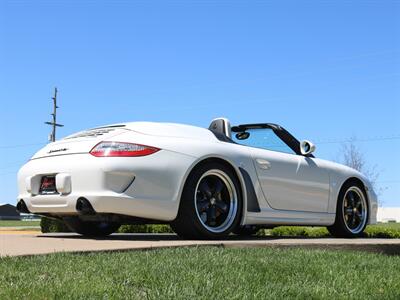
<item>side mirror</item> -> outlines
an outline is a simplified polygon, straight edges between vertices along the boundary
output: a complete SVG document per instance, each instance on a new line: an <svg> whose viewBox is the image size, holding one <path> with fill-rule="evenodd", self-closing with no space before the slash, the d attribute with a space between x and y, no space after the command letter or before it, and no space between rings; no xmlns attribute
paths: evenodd
<svg viewBox="0 0 400 300"><path fill-rule="evenodd" d="M307 140L303 140L300 145L300 151L302 155L306 156L312 153L316 150L316 146L311 142Z"/></svg>
<svg viewBox="0 0 400 300"><path fill-rule="evenodd" d="M249 138L250 134L249 132L240 132L235 135L236 137L236 139L240 140L244 140L248 138Z"/></svg>

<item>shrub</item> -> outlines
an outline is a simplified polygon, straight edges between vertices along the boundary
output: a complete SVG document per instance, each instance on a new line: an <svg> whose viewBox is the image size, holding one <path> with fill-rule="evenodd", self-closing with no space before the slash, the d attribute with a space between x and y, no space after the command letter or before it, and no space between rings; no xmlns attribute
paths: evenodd
<svg viewBox="0 0 400 300"><path fill-rule="evenodd" d="M384 226L380 225L377 225L373 226L367 226L367 227L364 233L366 237L373 238L400 238L400 229Z"/></svg>
<svg viewBox="0 0 400 300"><path fill-rule="evenodd" d="M173 233L173 232L170 226L165 224L147 224L145 225L123 225L119 228L118 232L121 233Z"/></svg>
<svg viewBox="0 0 400 300"><path fill-rule="evenodd" d="M41 231L42 233L61 232L70 232L69 228L67 227L63 221L56 219L44 217L42 217L40 223Z"/></svg>
<svg viewBox="0 0 400 300"><path fill-rule="evenodd" d="M262 229L258 231L257 235L262 236L288 237L303 237L316 238L329 237L330 235L328 231L325 227L313 227L291 226L281 226L271 229ZM400 228L392 227L385 225L371 225L366 228L364 233L364 237L369 238L400 238Z"/></svg>
<svg viewBox="0 0 400 300"><path fill-rule="evenodd" d="M298 237L315 238L330 237L328 230L324 227L287 226L280 226L272 229L260 229L257 233L258 236L289 237ZM144 225L122 225L117 232L121 233L173 233L173 232L170 226L166 224L148 224ZM393 227L385 225L372 225L367 227L363 235L368 238L400 238L400 227ZM42 217L40 224L42 233L59 232L70 232L69 228L60 220Z"/></svg>
<svg viewBox="0 0 400 300"><path fill-rule="evenodd" d="M144 225L122 225L117 232L122 233L173 233L173 232L169 225L163 224L148 224ZM68 232L72 231L67 227L63 221L57 219L42 217L40 224L42 233Z"/></svg>
<svg viewBox="0 0 400 300"><path fill-rule="evenodd" d="M148 224L144 225L122 225L118 230L119 233L173 233L173 232L170 226L166 224ZM40 228L43 233L56 232L72 232L63 221L56 219L43 217L40 221Z"/></svg>
<svg viewBox="0 0 400 300"><path fill-rule="evenodd" d="M325 227L313 227L291 226L280 226L269 230L267 229L260 230L257 234L257 235L264 236L268 235L278 237L328 237L329 233Z"/></svg>

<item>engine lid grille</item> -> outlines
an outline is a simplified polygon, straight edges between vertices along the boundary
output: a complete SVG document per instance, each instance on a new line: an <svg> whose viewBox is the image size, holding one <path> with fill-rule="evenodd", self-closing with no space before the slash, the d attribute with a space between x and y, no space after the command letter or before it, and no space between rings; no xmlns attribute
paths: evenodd
<svg viewBox="0 0 400 300"><path fill-rule="evenodd" d="M115 126L111 127L97 128L83 131L73 134L55 142L49 144L44 147L37 152L32 158L33 159L52 156L73 154L80 153L87 153L98 143L103 140L106 140L123 133L127 130L123 128L118 128ZM120 127L125 127L123 126L117 126Z"/></svg>
<svg viewBox="0 0 400 300"><path fill-rule="evenodd" d="M109 133L115 130L114 128L111 128L107 129L99 129L89 130L81 132L65 137L64 140L76 139L77 138L95 138Z"/></svg>

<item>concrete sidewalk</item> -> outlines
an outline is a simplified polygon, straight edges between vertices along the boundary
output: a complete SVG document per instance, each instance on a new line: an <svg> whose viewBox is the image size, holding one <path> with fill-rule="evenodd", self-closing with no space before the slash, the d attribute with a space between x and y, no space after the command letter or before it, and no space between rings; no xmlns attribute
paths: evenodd
<svg viewBox="0 0 400 300"><path fill-rule="evenodd" d="M285 238L259 237L254 237L245 239L233 236L225 240L207 241L201 241L181 240L177 236L169 234L114 234L106 238L98 239L85 238L73 233L68 234L64 233L60 234L40 234L33 232L22 232L10 232L6 234L0 233L0 256L20 256L27 255L46 254L58 252L73 252L142 250L160 248L191 246L205 246L203 245L230 247L303 247L325 249L339 249L356 250L378 252L391 255L400 255L400 239L335 239L331 238L315 239Z"/></svg>

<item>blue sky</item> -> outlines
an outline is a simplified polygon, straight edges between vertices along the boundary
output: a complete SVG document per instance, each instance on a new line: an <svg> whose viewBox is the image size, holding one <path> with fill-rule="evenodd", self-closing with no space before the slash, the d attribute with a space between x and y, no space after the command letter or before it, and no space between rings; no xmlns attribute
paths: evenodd
<svg viewBox="0 0 400 300"><path fill-rule="evenodd" d="M400 206L400 3L395 1L116 1L0 1L0 202L16 203L16 171L46 140L51 129L42 122L50 120L53 86L59 87L59 121L66 126L57 132L60 137L82 129L115 122L141 120L179 122L207 127L212 117L227 116L234 124L254 122L273 122L281 124L300 139L306 138L317 142L317 157L332 159L340 158L340 142L353 136L363 140L357 143L370 165L378 165L380 186L387 189L380 195L385 206Z"/></svg>

